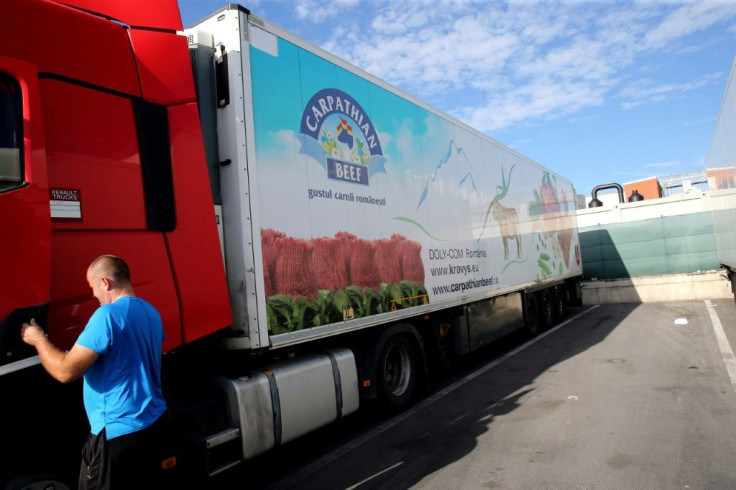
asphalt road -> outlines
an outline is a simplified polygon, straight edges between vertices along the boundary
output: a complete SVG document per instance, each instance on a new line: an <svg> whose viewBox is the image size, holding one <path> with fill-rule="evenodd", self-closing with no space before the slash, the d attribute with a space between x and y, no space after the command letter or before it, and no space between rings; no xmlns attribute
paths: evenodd
<svg viewBox="0 0 736 490"><path fill-rule="evenodd" d="M396 489L411 488L448 489L576 489L736 489L736 363L730 346L736 346L736 307L731 299L719 301L606 305L572 310L572 319L526 344L518 335L472 358L462 369L440 383L435 392L401 415L387 419L369 409L315 434L249 462L225 478L212 482L218 488Z"/></svg>

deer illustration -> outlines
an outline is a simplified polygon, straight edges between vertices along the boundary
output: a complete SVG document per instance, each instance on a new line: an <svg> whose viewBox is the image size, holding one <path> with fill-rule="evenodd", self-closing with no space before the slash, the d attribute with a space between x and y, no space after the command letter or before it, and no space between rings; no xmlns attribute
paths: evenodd
<svg viewBox="0 0 736 490"><path fill-rule="evenodd" d="M502 185L497 186L497 194L490 203L489 209L492 213L492 218L498 222L501 232L504 249L504 259L509 260L509 239L514 239L516 243L516 251L517 259L520 259L522 255L522 244L521 235L519 229L519 223L518 214L515 208L503 206L500 202L508 192L510 182L511 174L515 166L514 164L510 170L508 176L508 183L502 167Z"/></svg>
<svg viewBox="0 0 736 490"><path fill-rule="evenodd" d="M517 248L517 258L521 258L521 249L522 245L517 211L513 208L502 206L495 197L491 202L492 212L493 218L498 221L502 237L504 249L504 259L509 260L509 239L515 239Z"/></svg>

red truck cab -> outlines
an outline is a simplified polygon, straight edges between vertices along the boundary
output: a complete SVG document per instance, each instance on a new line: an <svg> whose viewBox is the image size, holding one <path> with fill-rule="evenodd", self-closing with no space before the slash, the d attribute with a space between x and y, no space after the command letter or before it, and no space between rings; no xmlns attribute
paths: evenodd
<svg viewBox="0 0 736 490"><path fill-rule="evenodd" d="M130 264L135 292L151 302L162 314L166 331L166 352L232 324L222 256L206 164L186 38L176 32L183 30L176 1L64 1L26 0L0 3L0 16L5 27L0 32L0 216L3 232L0 248L3 264L0 285L0 364L10 371L13 364L33 354L19 340L20 325L34 316L58 346L69 349L97 305L85 280L86 267L94 258L106 252L121 256Z"/></svg>

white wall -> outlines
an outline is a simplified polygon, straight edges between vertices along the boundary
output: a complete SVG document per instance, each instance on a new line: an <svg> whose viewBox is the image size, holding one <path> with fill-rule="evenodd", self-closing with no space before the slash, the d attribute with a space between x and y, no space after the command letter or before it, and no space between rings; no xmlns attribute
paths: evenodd
<svg viewBox="0 0 736 490"><path fill-rule="evenodd" d="M615 192L613 202L609 205L604 201L604 207L581 209L576 212L578 228L581 229L586 227L625 222L637 221L666 216L674 216L709 211L711 210L710 197L707 192L694 191L687 194L680 194L668 197L629 203L619 204Z"/></svg>

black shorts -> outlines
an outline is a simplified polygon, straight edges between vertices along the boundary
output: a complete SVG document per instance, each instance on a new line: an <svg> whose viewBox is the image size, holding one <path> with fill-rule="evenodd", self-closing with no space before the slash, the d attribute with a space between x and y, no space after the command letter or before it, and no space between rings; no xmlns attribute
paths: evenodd
<svg viewBox="0 0 736 490"><path fill-rule="evenodd" d="M90 434L83 448L79 479L79 489L136 489L159 488L161 484L161 472L162 450L167 441L168 433L167 414L164 414L152 425L145 429L107 440L105 428L98 435Z"/></svg>

